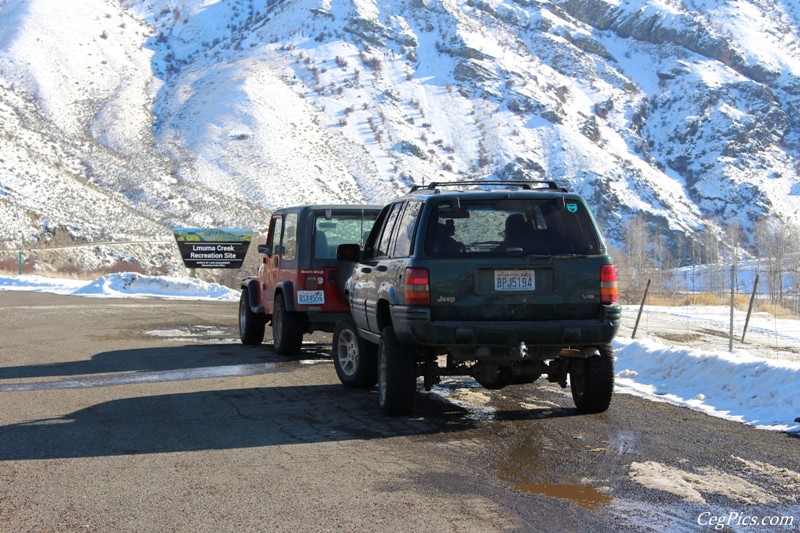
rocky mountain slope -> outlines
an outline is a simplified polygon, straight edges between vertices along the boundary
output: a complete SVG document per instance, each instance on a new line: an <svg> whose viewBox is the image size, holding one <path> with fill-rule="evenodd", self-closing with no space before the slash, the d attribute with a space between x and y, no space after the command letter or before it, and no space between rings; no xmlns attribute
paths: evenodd
<svg viewBox="0 0 800 533"><path fill-rule="evenodd" d="M79 2L6 0L0 3L0 236L7 248L120 241L163 241L154 243L70 248L72 261L92 268L126 258L150 268L178 265L170 228L221 226L264 228L271 209L304 202L384 202L413 185L438 180L524 177L554 179L590 198L610 242L621 243L632 216L644 215L653 233L666 236L676 249L681 241L737 223L747 230L764 217L797 224L800 205L800 9L793 0L653 0L638 2L607 0L86 0Z"/></svg>

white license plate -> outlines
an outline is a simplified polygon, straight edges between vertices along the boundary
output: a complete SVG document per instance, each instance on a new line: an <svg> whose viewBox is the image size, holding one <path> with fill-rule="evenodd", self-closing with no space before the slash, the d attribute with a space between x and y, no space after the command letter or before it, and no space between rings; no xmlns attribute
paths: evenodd
<svg viewBox="0 0 800 533"><path fill-rule="evenodd" d="M325 296L323 290L308 291L300 290L297 294L297 303L300 305L323 305L325 302Z"/></svg>
<svg viewBox="0 0 800 533"><path fill-rule="evenodd" d="M494 276L495 284L494 286L496 291L531 291L535 290L535 275L534 270L494 270Z"/></svg>

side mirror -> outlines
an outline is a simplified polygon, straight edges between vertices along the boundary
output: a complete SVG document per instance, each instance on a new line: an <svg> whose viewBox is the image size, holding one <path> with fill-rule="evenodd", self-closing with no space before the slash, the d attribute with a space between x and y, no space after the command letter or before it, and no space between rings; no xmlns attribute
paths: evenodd
<svg viewBox="0 0 800 533"><path fill-rule="evenodd" d="M271 255L272 251L270 246L263 244L265 245L258 245L258 252L265 255Z"/></svg>
<svg viewBox="0 0 800 533"><path fill-rule="evenodd" d="M340 244L337 248L336 256L337 260L343 261L354 262L359 262L361 255L361 247L357 244Z"/></svg>

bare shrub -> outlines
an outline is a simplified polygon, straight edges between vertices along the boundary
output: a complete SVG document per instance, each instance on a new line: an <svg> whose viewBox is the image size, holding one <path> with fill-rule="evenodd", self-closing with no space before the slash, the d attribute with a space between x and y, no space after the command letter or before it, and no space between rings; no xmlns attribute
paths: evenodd
<svg viewBox="0 0 800 533"><path fill-rule="evenodd" d="M19 272L19 263L17 258L10 258L6 259L0 260L0 271L4 272L8 272L16 274ZM23 274L31 274L34 270L34 262L30 260L23 260Z"/></svg>
<svg viewBox="0 0 800 533"><path fill-rule="evenodd" d="M369 56L362 52L361 51L360 56L361 60L364 65L375 71L380 71L382 67L382 63L380 58L373 56Z"/></svg>
<svg viewBox="0 0 800 533"><path fill-rule="evenodd" d="M123 261L119 260L111 265L98 270L99 274L103 275L127 272L133 272L141 274L146 274L146 272L142 266L136 261Z"/></svg>

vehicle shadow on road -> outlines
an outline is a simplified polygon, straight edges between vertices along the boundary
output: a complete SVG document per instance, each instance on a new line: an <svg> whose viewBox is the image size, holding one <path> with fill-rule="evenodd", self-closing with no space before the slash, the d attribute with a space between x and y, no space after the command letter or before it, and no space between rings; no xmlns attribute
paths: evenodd
<svg viewBox="0 0 800 533"><path fill-rule="evenodd" d="M418 417L387 418L379 412L375 391L348 389L338 384L330 385L287 386L205 391L147 396L107 401L57 418L0 426L0 461L90 457L227 449L410 436L469 430L476 424L465 416L466 411L458 406L422 397L418 398Z"/></svg>
<svg viewBox="0 0 800 533"><path fill-rule="evenodd" d="M202 368L330 357L330 344L305 344L301 352L295 356L287 357L280 357L272 350L272 345L244 346L240 344L223 343L221 344L195 344L121 350L102 352L83 360L24 365L9 367L0 367L0 385L2 380L30 378L81 376L98 374L124 372L151 372Z"/></svg>
<svg viewBox="0 0 800 533"><path fill-rule="evenodd" d="M497 411L494 417L496 420L509 421L539 420L545 419L560 418L578 416L582 416L580 412L575 408L537 408L514 410L507 410Z"/></svg>

